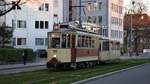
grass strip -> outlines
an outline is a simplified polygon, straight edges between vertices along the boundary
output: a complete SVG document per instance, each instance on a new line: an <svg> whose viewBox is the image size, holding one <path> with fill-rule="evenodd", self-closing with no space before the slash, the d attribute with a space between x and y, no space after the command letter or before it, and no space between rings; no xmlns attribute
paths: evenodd
<svg viewBox="0 0 150 84"><path fill-rule="evenodd" d="M16 74L4 75L0 75L0 84L69 84L73 82L81 80L92 77L103 74L127 68L138 65L142 64L149 63L149 60L143 59L142 60L138 59L139 60L121 60L116 63L105 64L101 65L98 66L93 68L89 68L78 70L59 70L55 71L49 70L44 70L29 72L20 73Z"/></svg>

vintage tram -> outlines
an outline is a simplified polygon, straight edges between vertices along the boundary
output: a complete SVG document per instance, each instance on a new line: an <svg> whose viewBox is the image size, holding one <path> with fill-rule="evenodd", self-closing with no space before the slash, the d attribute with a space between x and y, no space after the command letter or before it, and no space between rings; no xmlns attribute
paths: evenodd
<svg viewBox="0 0 150 84"><path fill-rule="evenodd" d="M65 23L59 24L59 29L57 24L56 30L55 28L54 31L48 33L48 37L49 43L48 48L47 67L48 68L55 68L60 67L67 68L65 67L77 68L94 66L98 64L103 61L113 60L114 59L118 59L120 55L120 51L119 46L120 48L120 43L115 41L110 40L107 38L105 38L98 34L100 27L94 24L87 23L83 23L83 28L78 28L78 24L77 26L75 22L71 23Z"/></svg>

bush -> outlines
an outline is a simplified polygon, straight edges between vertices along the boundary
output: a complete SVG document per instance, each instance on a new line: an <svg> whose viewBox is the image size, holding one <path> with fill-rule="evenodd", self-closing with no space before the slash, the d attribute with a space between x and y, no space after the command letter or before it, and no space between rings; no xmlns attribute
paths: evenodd
<svg viewBox="0 0 150 84"><path fill-rule="evenodd" d="M9 48L0 48L0 62L3 63L17 63L22 61L22 54L23 50L24 50L26 49L21 49ZM26 48L28 54L27 61L33 61L34 56L33 55L33 50L31 49L27 49Z"/></svg>

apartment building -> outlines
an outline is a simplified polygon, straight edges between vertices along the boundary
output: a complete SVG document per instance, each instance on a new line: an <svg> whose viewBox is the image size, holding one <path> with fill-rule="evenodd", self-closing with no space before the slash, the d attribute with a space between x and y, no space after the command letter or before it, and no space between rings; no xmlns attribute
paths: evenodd
<svg viewBox="0 0 150 84"><path fill-rule="evenodd" d="M82 15L84 21L91 22L97 24L101 26L100 32L100 36L101 35L105 37L107 37L112 40L120 41L120 43L123 43L123 11L122 13L123 9L123 0L90 0L92 1L86 0L82 0L82 5L86 7L81 9L83 10Z"/></svg>
<svg viewBox="0 0 150 84"><path fill-rule="evenodd" d="M20 5L21 9L19 9L16 7L15 9L8 13L4 16L3 17L3 23L6 23L7 26L10 26L14 28L13 39L12 46L14 46L16 48L30 48L34 50L34 51L38 49L47 49L48 40L47 37L47 32L51 31L52 30L53 22L53 2L52 0L48 0L36 1L37 0L30 1L30 0L25 3L23 2L25 1L23 0L22 1L21 3L23 3L25 4ZM10 7L8 6L5 8L7 9ZM7 0L8 2L12 0Z"/></svg>

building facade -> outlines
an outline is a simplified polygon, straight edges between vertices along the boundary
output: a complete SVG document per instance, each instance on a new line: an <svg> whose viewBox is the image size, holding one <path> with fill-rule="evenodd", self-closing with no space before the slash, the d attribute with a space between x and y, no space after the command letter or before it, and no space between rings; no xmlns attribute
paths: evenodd
<svg viewBox="0 0 150 84"><path fill-rule="evenodd" d="M5 17L3 21L7 26L10 26L14 28L13 37L12 41L13 39L12 45L16 48L30 48L34 50L34 51L38 49L47 49L48 40L47 37L47 32L51 31L52 30L53 20L53 1L51 0L43 0L41 1L29 1L24 4L20 5L21 9L19 9L16 7L15 9L8 13L4 16L2 17ZM6 9L10 7L8 6L6 6ZM12 0L6 0L9 2ZM23 4L24 0L22 0L21 4L22 2Z"/></svg>
<svg viewBox="0 0 150 84"><path fill-rule="evenodd" d="M58 20L55 21L59 22L63 22L74 21L79 20L80 16L79 12L80 6L81 8L81 17L82 21L87 22L93 23L97 24L101 26L99 34L105 37L108 37L109 39L119 41L122 45L123 43L123 0L81 0L81 6L80 5L80 0L59 0L59 3L58 0L53 0L59 4L59 6L57 5L56 4L57 8L56 10L60 12L55 14L58 15Z"/></svg>
<svg viewBox="0 0 150 84"><path fill-rule="evenodd" d="M84 8L85 12L86 15L82 15L82 17L87 16L84 19L85 21L95 23L100 25L101 27L100 34L105 37L108 37L109 39L119 41L122 45L123 41L123 0L90 0L92 1L87 0L83 0L82 3L86 8ZM84 14L83 12L82 14Z"/></svg>
<svg viewBox="0 0 150 84"><path fill-rule="evenodd" d="M10 12L6 15L4 16L5 18L4 22L5 22L7 26L11 26L14 28L13 39L13 46L17 48L31 48L35 50L40 49L47 49L47 32L51 31L53 28L53 24L55 23L59 23L79 20L79 8L80 0L45 0L39 1L41 0L36 1L32 2L21 5L21 10L16 8L16 9ZM123 5L123 0L81 0L81 17L82 21L87 22L89 22L97 24L101 26L99 34L105 37L108 37L109 39L119 41L122 45L123 41L123 11L122 13ZM12 0L7 0L10 1Z"/></svg>

